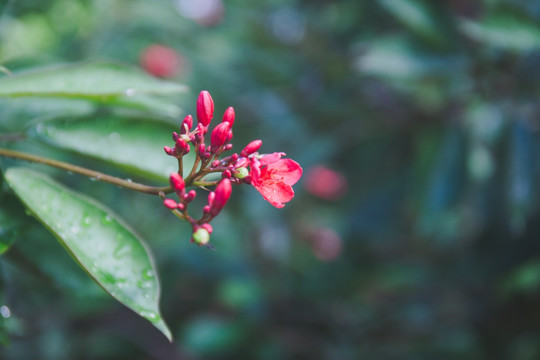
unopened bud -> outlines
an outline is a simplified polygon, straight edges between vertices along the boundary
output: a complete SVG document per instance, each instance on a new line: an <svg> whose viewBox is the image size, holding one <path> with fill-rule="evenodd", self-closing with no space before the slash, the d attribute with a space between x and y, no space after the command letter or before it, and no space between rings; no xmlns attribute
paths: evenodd
<svg viewBox="0 0 540 360"><path fill-rule="evenodd" d="M174 150L171 148L167 146L164 146L164 151L165 151L167 155L172 156L174 155Z"/></svg>
<svg viewBox="0 0 540 360"><path fill-rule="evenodd" d="M262 140L255 140L251 142L242 150L240 155L243 157L246 157L255 152L259 150L262 144Z"/></svg>
<svg viewBox="0 0 540 360"><path fill-rule="evenodd" d="M213 100L211 96L208 91L204 90L199 94L197 101L197 119L203 126L207 127L210 123L213 116L214 109L214 105Z"/></svg>
<svg viewBox="0 0 540 360"><path fill-rule="evenodd" d="M233 146L232 144L228 144L224 146L223 150L226 151L231 150Z"/></svg>
<svg viewBox="0 0 540 360"><path fill-rule="evenodd" d="M223 178L227 178L225 179L231 178L232 174L230 170L225 170L224 172L223 170L222 177Z"/></svg>
<svg viewBox="0 0 540 360"><path fill-rule="evenodd" d="M249 172L247 168L245 167L239 167L241 168L237 168L234 173L234 177L235 177L239 179L244 179L247 175L248 177Z"/></svg>
<svg viewBox="0 0 540 360"><path fill-rule="evenodd" d="M233 137L233 133L232 130L228 130L230 131L227 134L227 140L226 140L227 142L231 141Z"/></svg>
<svg viewBox="0 0 540 360"><path fill-rule="evenodd" d="M183 134L187 133L192 127L193 125L193 119L191 115L187 115L184 119L181 126L180 133Z"/></svg>
<svg viewBox="0 0 540 360"><path fill-rule="evenodd" d="M208 130L208 126L204 126L203 124L199 123L196 128L197 135L201 138L206 134Z"/></svg>
<svg viewBox="0 0 540 360"><path fill-rule="evenodd" d="M210 213L215 216L222 210L228 201L231 195L232 191L231 181L227 178L222 180L216 187L215 192L215 197L211 209Z"/></svg>
<svg viewBox="0 0 540 360"><path fill-rule="evenodd" d="M188 203L192 201L196 196L196 194L195 190L191 190L186 194L184 196L184 201Z"/></svg>
<svg viewBox="0 0 540 360"><path fill-rule="evenodd" d="M208 214L210 212L211 206L209 205L205 205L203 208L203 212L204 214Z"/></svg>
<svg viewBox="0 0 540 360"><path fill-rule="evenodd" d="M211 191L208 196L208 205L212 205L215 198L215 192Z"/></svg>
<svg viewBox="0 0 540 360"><path fill-rule="evenodd" d="M174 132L173 131L172 136L173 141L175 141L176 142L179 138L180 137L178 133Z"/></svg>
<svg viewBox="0 0 540 360"><path fill-rule="evenodd" d="M183 211L185 209L185 205L182 203L178 203L177 208L181 211Z"/></svg>
<svg viewBox="0 0 540 360"><path fill-rule="evenodd" d="M231 107L227 108L223 116L223 122L228 122L232 128L235 120L235 112L233 108L234 107Z"/></svg>
<svg viewBox="0 0 540 360"><path fill-rule="evenodd" d="M168 198L167 198L163 200L163 202L164 206L171 210L177 208L178 204L175 200Z"/></svg>
<svg viewBox="0 0 540 360"><path fill-rule="evenodd" d="M172 187L177 193L181 193L184 191L185 187L185 183L183 178L177 173L172 173L169 178L170 183Z"/></svg>
<svg viewBox="0 0 540 360"><path fill-rule="evenodd" d="M212 234L213 230L212 226L210 224L206 223L205 223L201 225L201 228L203 228L207 230L209 234Z"/></svg>
<svg viewBox="0 0 540 360"><path fill-rule="evenodd" d="M193 242L200 246L205 245L209 242L210 238L210 236L209 231L202 227L199 227L192 235Z"/></svg>
<svg viewBox="0 0 540 360"><path fill-rule="evenodd" d="M235 168L243 167L247 167L249 165L250 161L248 158L244 157L239 157L234 165Z"/></svg>
<svg viewBox="0 0 540 360"><path fill-rule="evenodd" d="M216 152L220 147L224 145L227 140L227 138L230 126L229 122L222 122L213 129L211 136L211 148L213 152Z"/></svg>
<svg viewBox="0 0 540 360"><path fill-rule="evenodd" d="M204 144L200 144L198 150L199 155L202 156L203 156L203 155L206 151L206 146Z"/></svg>
<svg viewBox="0 0 540 360"><path fill-rule="evenodd" d="M190 148L189 144L184 140L180 138L176 140L175 146L175 150L176 154L181 156L189 152Z"/></svg>
<svg viewBox="0 0 540 360"><path fill-rule="evenodd" d="M212 167L216 167L220 165L220 161L218 160L214 160L212 163Z"/></svg>

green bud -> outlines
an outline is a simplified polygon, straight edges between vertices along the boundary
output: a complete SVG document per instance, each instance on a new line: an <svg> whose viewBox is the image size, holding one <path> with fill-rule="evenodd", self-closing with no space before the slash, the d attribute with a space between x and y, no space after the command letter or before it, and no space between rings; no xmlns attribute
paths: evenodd
<svg viewBox="0 0 540 360"><path fill-rule="evenodd" d="M241 168L236 169L234 173L234 177L241 179L245 178L249 173L248 169L244 167L239 167Z"/></svg>
<svg viewBox="0 0 540 360"><path fill-rule="evenodd" d="M192 234L192 238L195 243L200 246L205 245L209 242L210 238L210 235L207 230L201 227L196 231Z"/></svg>

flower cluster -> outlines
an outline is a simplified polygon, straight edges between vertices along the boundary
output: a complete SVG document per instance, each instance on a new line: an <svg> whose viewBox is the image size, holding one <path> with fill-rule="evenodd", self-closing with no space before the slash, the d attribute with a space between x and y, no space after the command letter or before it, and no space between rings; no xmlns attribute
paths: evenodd
<svg viewBox="0 0 540 360"><path fill-rule="evenodd" d="M204 143L214 112L214 102L208 91L202 91L198 97L196 110L198 123L194 126L193 116L187 115L182 121L179 132L173 132L174 147L164 146L166 154L178 160L178 172L170 175L171 192L175 192L179 200L168 198L161 194L164 206L171 210L176 216L190 223L193 231L191 241L199 245L208 244L212 230L210 223L224 208L232 193L232 185L251 184L261 193L264 198L277 208L281 208L295 196L292 187L302 176L302 169L298 163L290 159L282 158L286 153L278 152L267 154L258 154L262 144L262 140L255 140L246 145L240 153L222 156L226 152L232 149L231 141L233 137L232 127L235 120L235 113L232 107L227 108L220 123L215 126L210 134L210 144ZM188 212L189 205L195 198L197 194L196 190L187 188L193 187L205 190L215 185L214 191L209 191L206 204L199 219L193 218ZM184 157L188 154L194 154L195 160L189 175L184 173Z"/></svg>

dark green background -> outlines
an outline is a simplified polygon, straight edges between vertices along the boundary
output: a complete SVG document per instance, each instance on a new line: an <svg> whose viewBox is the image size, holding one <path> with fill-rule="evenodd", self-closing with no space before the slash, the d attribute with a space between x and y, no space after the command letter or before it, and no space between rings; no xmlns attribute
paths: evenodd
<svg viewBox="0 0 540 360"><path fill-rule="evenodd" d="M2 290L0 302L11 309L11 317L2 320L1 359L540 359L540 248L539 180L540 3L522 0L447 1L411 0L345 1L224 0L224 18L210 27L179 15L170 1L121 0L1 0L0 5L0 64L13 71L48 64L110 58L138 66L140 53L151 44L160 43L174 48L186 62L176 80L190 85L191 91L174 99L186 113L194 113L197 94L205 88L213 95L218 117L229 106L236 107L235 150L255 138L263 139L263 152L284 151L307 171L322 164L346 175L349 186L345 198L331 202L310 195L299 181L295 199L282 210L273 209L252 187L235 188L231 202L214 223L213 251L189 244L190 228L165 211L158 199L53 171L57 178L111 206L146 239L155 255L162 280L162 310L176 338L171 345L150 325L96 289L39 225L25 231L0 261ZM342 252L334 261L322 262L314 255L313 238L321 228L330 228L341 236ZM2 217L22 212L15 201L4 198ZM113 173L117 170L73 155L69 160ZM0 109L2 132L16 115ZM3 226L0 236L11 237L16 230Z"/></svg>

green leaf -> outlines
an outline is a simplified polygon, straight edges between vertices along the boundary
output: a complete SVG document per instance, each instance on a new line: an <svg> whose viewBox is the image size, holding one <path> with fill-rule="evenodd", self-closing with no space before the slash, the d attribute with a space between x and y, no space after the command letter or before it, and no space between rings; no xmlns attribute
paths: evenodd
<svg viewBox="0 0 540 360"><path fill-rule="evenodd" d="M59 241L88 274L113 297L126 306L148 320L171 341L171 332L162 319L159 310L160 287L156 269L149 251L143 241L136 235L110 210L92 199L70 190L46 176L33 170L22 168L9 168L4 178L15 193L33 214Z"/></svg>
<svg viewBox="0 0 540 360"><path fill-rule="evenodd" d="M437 19L431 6L429 3L421 0L379 0L379 4L382 6L396 18L413 31L427 39L433 41L441 40L441 35Z"/></svg>
<svg viewBox="0 0 540 360"><path fill-rule="evenodd" d="M47 287L52 285L79 298L91 299L90 306L94 306L98 305L97 300L103 299L108 297L98 285L72 260L70 256L48 231L33 219L26 215L28 220L18 236L16 242L13 246L13 250L17 253L13 257L11 252L6 254L6 260L18 265L32 273L39 271L39 278L43 282L43 286ZM15 199L20 207L22 207L19 200ZM25 259L18 264L21 258ZM49 260L54 258L54 262Z"/></svg>
<svg viewBox="0 0 540 360"><path fill-rule="evenodd" d="M133 97L139 94L167 94L185 92L188 88L183 85L158 79L150 76L141 71L126 65L110 62L91 62L36 69L6 77L0 78L0 96L18 97L24 96L70 97L81 98L100 99L125 95Z"/></svg>
<svg viewBox="0 0 540 360"><path fill-rule="evenodd" d="M460 25L460 29L468 36L478 41L494 47L515 51L530 51L540 49L540 26L534 21L525 16L511 12L501 12L483 18L480 22L476 22L468 20L463 20Z"/></svg>
<svg viewBox="0 0 540 360"><path fill-rule="evenodd" d="M174 129L171 125L154 121L141 121L129 120L110 116L97 119L89 118L78 120L66 119L39 124L34 128L33 135L39 140L60 148L105 161L118 166L136 175L158 180L167 180L170 173L177 171L178 165L176 159L166 155L163 150L164 145L173 145L171 134ZM188 158L184 167L188 172L193 161Z"/></svg>
<svg viewBox="0 0 540 360"><path fill-rule="evenodd" d="M27 217L24 212L24 209L13 195L3 194L0 200L0 255L4 254L11 246L16 239L20 229L26 226L26 219Z"/></svg>

